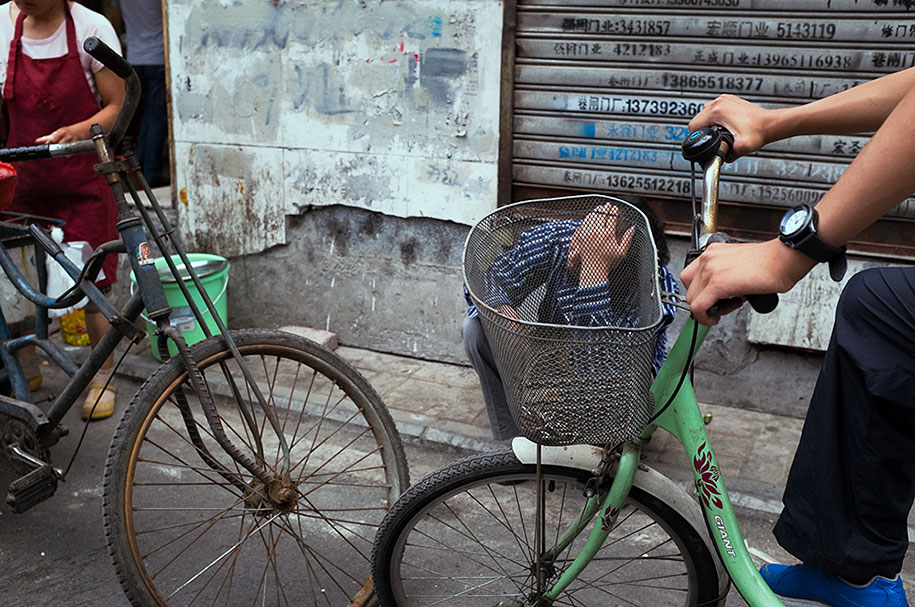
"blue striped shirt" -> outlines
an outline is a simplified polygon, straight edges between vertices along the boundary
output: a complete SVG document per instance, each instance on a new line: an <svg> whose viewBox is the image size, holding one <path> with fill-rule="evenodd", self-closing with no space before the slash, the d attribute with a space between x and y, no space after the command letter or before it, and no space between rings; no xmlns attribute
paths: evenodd
<svg viewBox="0 0 915 607"><path fill-rule="evenodd" d="M497 257L484 275L485 304L493 308L503 305L517 307L523 299L546 281L551 291L545 294L539 322L562 325L594 326L624 326L633 324L620 318L611 302L611 288L608 283L579 289L577 278L567 269L568 248L574 233L581 222L576 220L564 220L544 223L525 232L520 236L517 245ZM657 373L666 358L666 330L673 320L677 308L669 303L662 303L662 318L657 330L652 361L653 372ZM666 267L659 267L660 290L679 294L677 280ZM464 293L469 306L468 316L478 317L478 310L470 298L465 284Z"/></svg>

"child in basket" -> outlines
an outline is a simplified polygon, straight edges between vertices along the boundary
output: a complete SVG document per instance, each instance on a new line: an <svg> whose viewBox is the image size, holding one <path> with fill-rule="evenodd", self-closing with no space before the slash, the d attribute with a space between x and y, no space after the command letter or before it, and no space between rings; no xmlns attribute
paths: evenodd
<svg viewBox="0 0 915 607"><path fill-rule="evenodd" d="M607 276L625 255L633 238L634 228L618 233L616 205L609 203L595 208L582 220L561 220L546 222L525 232L514 247L499 256L487 272L487 304L506 316L517 318L515 311L525 297L545 283L547 290L538 311L538 322L561 325L596 326L621 325ZM469 307L462 329L465 351L479 377L493 439L501 444L518 435L518 429L510 413L502 380L475 306L470 298L465 285L464 291ZM658 256L661 291L680 293L676 280L666 267L669 252L660 222L655 214L641 200L627 200L644 213L648 219ZM651 369L656 374L666 357L666 328L673 320L675 309L671 304L663 304L663 317L656 331Z"/></svg>

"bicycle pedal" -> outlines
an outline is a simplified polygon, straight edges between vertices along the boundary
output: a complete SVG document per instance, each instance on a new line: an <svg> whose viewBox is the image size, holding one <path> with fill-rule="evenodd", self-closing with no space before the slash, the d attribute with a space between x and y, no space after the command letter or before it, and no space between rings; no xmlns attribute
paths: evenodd
<svg viewBox="0 0 915 607"><path fill-rule="evenodd" d="M22 513L49 498L55 493L58 481L58 475L51 465L45 464L10 483L6 501L14 513Z"/></svg>

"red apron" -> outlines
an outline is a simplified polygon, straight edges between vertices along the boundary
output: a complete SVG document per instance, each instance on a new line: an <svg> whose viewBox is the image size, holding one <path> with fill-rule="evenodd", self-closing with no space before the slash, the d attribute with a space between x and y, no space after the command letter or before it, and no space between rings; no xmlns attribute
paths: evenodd
<svg viewBox="0 0 915 607"><path fill-rule="evenodd" d="M32 59L20 51L24 14L19 14L10 48L5 86L3 91L4 101L9 113L10 125L7 147L36 145L35 140L61 127L85 120L98 112L99 106L89 86L79 58L74 22L65 1L68 54L58 58ZM117 213L113 196L103 177L96 175L92 168L98 161L94 154L62 158L45 159L13 163L19 175L13 202L8 210L58 218L66 222L63 228L66 241L88 241L94 248L119 236L116 229ZM103 267L106 278L97 282L100 287L116 281L117 255L109 255Z"/></svg>

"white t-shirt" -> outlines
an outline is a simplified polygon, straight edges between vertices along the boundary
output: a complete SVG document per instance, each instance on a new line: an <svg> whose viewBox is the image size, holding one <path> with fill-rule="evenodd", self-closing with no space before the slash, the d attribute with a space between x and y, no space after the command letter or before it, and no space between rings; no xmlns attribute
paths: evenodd
<svg viewBox="0 0 915 607"><path fill-rule="evenodd" d="M75 28L75 32L79 47L78 51L82 66L91 90L97 101L101 102L93 75L104 67L104 66L85 52L82 47L83 40L91 36L96 36L121 55L121 45L112 25L104 16L89 9L78 3L71 3L70 8ZM53 58L68 54L65 19L56 32L47 39L35 40L22 37L22 52L29 57L36 59ZM5 86L10 45L15 32L15 21L11 15L12 2L0 5L0 86Z"/></svg>

